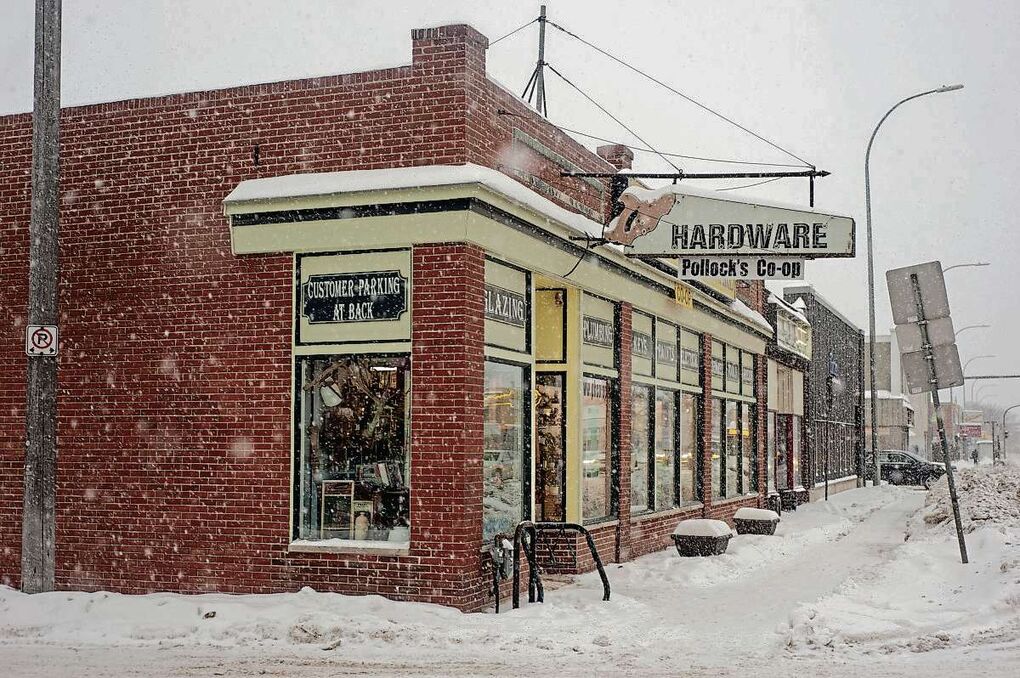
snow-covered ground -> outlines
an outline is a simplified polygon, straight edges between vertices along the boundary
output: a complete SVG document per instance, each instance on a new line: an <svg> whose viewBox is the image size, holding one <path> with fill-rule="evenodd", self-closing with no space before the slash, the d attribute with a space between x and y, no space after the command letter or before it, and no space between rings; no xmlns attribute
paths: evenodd
<svg viewBox="0 0 1020 678"><path fill-rule="evenodd" d="M377 597L350 597L310 591L264 596L68 593L28 596L0 587L0 673L13 676L102 676L569 675L802 676L907 676L951 672L955 676L1020 676L1020 468L992 469L960 470L971 564L961 565L944 489L866 488L843 493L785 514L775 536L734 537L725 556L682 560L672 549L607 569L613 588L612 601L601 602L601 583L593 573L547 593L546 602L499 614L465 614L438 606L396 603Z"/></svg>

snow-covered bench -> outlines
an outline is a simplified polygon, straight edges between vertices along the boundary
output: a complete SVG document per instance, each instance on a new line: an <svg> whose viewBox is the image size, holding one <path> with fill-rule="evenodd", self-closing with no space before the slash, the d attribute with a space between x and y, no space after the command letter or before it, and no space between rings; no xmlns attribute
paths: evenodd
<svg viewBox="0 0 1020 678"><path fill-rule="evenodd" d="M770 510L745 507L737 510L734 515L734 523L738 534L750 534L773 535L780 518L776 512Z"/></svg>
<svg viewBox="0 0 1020 678"><path fill-rule="evenodd" d="M731 528L723 521L708 519L691 519L681 521L677 526L672 535L678 554L683 557L719 555L725 552L729 541L733 534Z"/></svg>

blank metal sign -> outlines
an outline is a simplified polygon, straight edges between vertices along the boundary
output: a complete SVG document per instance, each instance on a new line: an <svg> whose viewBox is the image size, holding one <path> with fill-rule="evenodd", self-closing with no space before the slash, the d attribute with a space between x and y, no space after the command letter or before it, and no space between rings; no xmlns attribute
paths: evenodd
<svg viewBox="0 0 1020 678"><path fill-rule="evenodd" d="M921 294L926 319L931 320L948 317L950 312L941 263L936 261L886 271L886 276L894 324L899 325L918 322L917 310L911 278L911 274L916 274Z"/></svg>

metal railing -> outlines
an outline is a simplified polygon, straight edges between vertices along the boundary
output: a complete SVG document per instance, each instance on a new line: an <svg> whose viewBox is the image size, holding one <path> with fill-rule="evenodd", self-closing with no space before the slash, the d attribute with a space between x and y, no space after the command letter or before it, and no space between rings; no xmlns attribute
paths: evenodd
<svg viewBox="0 0 1020 678"><path fill-rule="evenodd" d="M611 588L602 562L590 532L580 524L568 523L523 521L517 525L513 537L512 607L517 610L520 606L521 553L522 549L529 566L528 603L544 602L544 589L536 556L538 537L541 532L558 532L562 534L568 531L577 532L584 536L603 585L603 601L610 600ZM499 592L497 564L493 562L493 592L496 598L496 612L499 613ZM505 535L496 535L494 549L499 547Z"/></svg>

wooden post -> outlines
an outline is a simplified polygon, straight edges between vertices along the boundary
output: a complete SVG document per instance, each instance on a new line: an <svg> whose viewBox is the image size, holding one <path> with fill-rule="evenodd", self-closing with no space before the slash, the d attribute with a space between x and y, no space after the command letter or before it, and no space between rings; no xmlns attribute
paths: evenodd
<svg viewBox="0 0 1020 678"><path fill-rule="evenodd" d="M27 325L56 325L58 320L58 235L61 0L36 0L33 138L32 193L31 203L29 288ZM53 590L55 575L55 551L56 403L57 355L28 357L26 405L26 444L22 533L22 560L21 587L24 592L33 593Z"/></svg>

